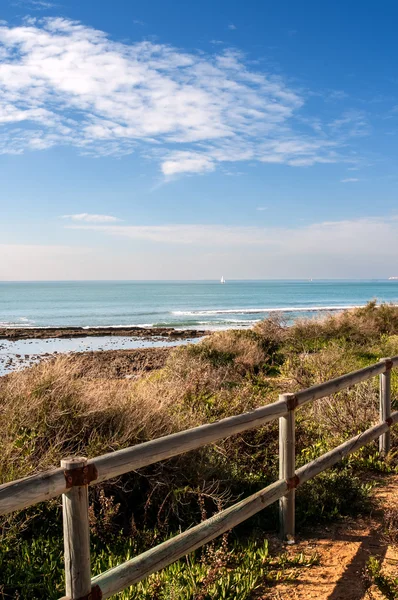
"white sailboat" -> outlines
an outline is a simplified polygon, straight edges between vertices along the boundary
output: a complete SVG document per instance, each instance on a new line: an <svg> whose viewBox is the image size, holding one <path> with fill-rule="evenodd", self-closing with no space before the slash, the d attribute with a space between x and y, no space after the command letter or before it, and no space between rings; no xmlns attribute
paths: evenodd
<svg viewBox="0 0 398 600"><path fill-rule="evenodd" d="M222 276L220 282L221 284L225 284L226 282L224 278L224 276Z"/></svg>

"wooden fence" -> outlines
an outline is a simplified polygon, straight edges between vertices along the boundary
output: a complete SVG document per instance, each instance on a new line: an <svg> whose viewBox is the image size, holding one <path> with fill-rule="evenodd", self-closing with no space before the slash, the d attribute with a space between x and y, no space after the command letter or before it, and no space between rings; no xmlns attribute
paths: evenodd
<svg viewBox="0 0 398 600"><path fill-rule="evenodd" d="M88 460L78 457L62 460L60 468L8 483L0 486L0 516L18 510L62 494L65 562L65 575L66 595L63 600L97 600L107 598L138 582L219 536L279 499L280 509L281 534L286 541L294 541L295 525L295 489L368 443L379 438L379 451L384 456L390 449L390 427L398 422L398 411L391 413L391 368L398 366L398 355L294 394L282 394L276 402L252 411L184 431ZM91 579L88 507L88 487L104 481L217 441L226 437L258 427L279 417L279 480L188 530L135 557ZM295 470L295 410L305 404L343 390L378 375L380 379L380 422L300 468Z"/></svg>

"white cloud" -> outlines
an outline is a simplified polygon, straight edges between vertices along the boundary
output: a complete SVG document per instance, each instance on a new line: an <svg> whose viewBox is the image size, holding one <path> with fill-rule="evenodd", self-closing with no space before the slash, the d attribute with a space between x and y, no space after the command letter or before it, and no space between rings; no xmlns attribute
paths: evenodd
<svg viewBox="0 0 398 600"><path fill-rule="evenodd" d="M235 30L238 28L232 23L231 22L228 26L228 29L231 30Z"/></svg>
<svg viewBox="0 0 398 600"><path fill-rule="evenodd" d="M357 182L360 180L357 178L346 178L341 180L342 183L348 183Z"/></svg>
<svg viewBox="0 0 398 600"><path fill-rule="evenodd" d="M30 9L39 11L40 10L47 10L52 9L57 7L59 5L43 0L15 0L12 5L25 7Z"/></svg>
<svg viewBox="0 0 398 600"><path fill-rule="evenodd" d="M303 126L300 111L305 103L305 95L285 83L282 78L248 68L243 54L231 49L211 54L185 52L164 44L147 41L128 44L113 41L103 32L63 18L28 19L22 26L0 25L0 153L19 154L27 150L44 150L57 145L73 145L83 154L100 155L122 155L138 151L161 162L161 171L168 177L184 173L205 173L216 169L220 163L252 160L301 166L346 160L337 150L345 144L345 128L355 135L364 128L364 115L348 112L323 127L317 122L316 132Z"/></svg>
<svg viewBox="0 0 398 600"><path fill-rule="evenodd" d="M213 248L224 246L238 249L247 246L256 246L266 248L272 255L289 254L293 256L299 254L318 254L327 255L329 261L335 256L362 255L365 263L368 254L379 255L391 251L391 260L398 255L398 217L385 218L365 218L354 220L316 223L298 228L242 226L201 225L199 224L131 226L108 225L73 225L68 228L103 232L109 235L128 238L135 240L175 245L195 245ZM374 240L370 248L369 239Z"/></svg>
<svg viewBox="0 0 398 600"><path fill-rule="evenodd" d="M120 219L116 217L108 215L94 214L82 213L78 213L80 214L64 215L61 217L64 219L69 219L73 221L87 222L94 223L108 223L120 221Z"/></svg>
<svg viewBox="0 0 398 600"><path fill-rule="evenodd" d="M222 273L229 279L260 278L369 278L395 276L398 259L398 217L384 217L319 223L294 229L281 227L229 227L214 225L175 225L130 227L110 225L77 225L72 227L81 229L85 247L20 245L0 245L0 280L71 279L219 279ZM90 230L102 232L113 238L105 238L99 247L88 248ZM130 243L117 243L117 236L130 239ZM161 253L157 244L162 244Z"/></svg>
<svg viewBox="0 0 398 600"><path fill-rule="evenodd" d="M265 211L269 208L266 206L260 206L255 210L260 211Z"/></svg>
<svg viewBox="0 0 398 600"><path fill-rule="evenodd" d="M330 123L330 129L336 131L344 131L353 137L363 136L368 134L370 130L366 115L363 111L352 110L348 111L345 111L342 116L336 119Z"/></svg>
<svg viewBox="0 0 398 600"><path fill-rule="evenodd" d="M169 158L162 163L162 171L165 176L171 176L179 174L192 172L197 173L202 173L207 171L211 171L215 169L215 164L211 157L203 154L186 151L181 151L179 152L175 152L170 154Z"/></svg>

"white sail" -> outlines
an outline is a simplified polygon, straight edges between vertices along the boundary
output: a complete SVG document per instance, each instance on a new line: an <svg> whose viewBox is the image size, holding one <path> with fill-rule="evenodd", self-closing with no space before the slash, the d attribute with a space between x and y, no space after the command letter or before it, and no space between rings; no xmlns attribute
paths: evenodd
<svg viewBox="0 0 398 600"><path fill-rule="evenodd" d="M222 283L220 284L225 284L225 281L224 276L222 276L220 282Z"/></svg>

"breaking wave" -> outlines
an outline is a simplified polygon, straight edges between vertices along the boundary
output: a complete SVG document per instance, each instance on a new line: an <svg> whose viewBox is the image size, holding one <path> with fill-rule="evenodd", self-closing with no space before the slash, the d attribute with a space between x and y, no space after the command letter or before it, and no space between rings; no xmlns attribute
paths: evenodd
<svg viewBox="0 0 398 600"><path fill-rule="evenodd" d="M172 314L176 316L208 316L236 314L246 315L265 314L278 312L283 313L314 312L327 312L344 310L358 308L363 305L342 305L340 306L331 306L283 307L261 308L228 309L202 310L178 311L173 311Z"/></svg>

